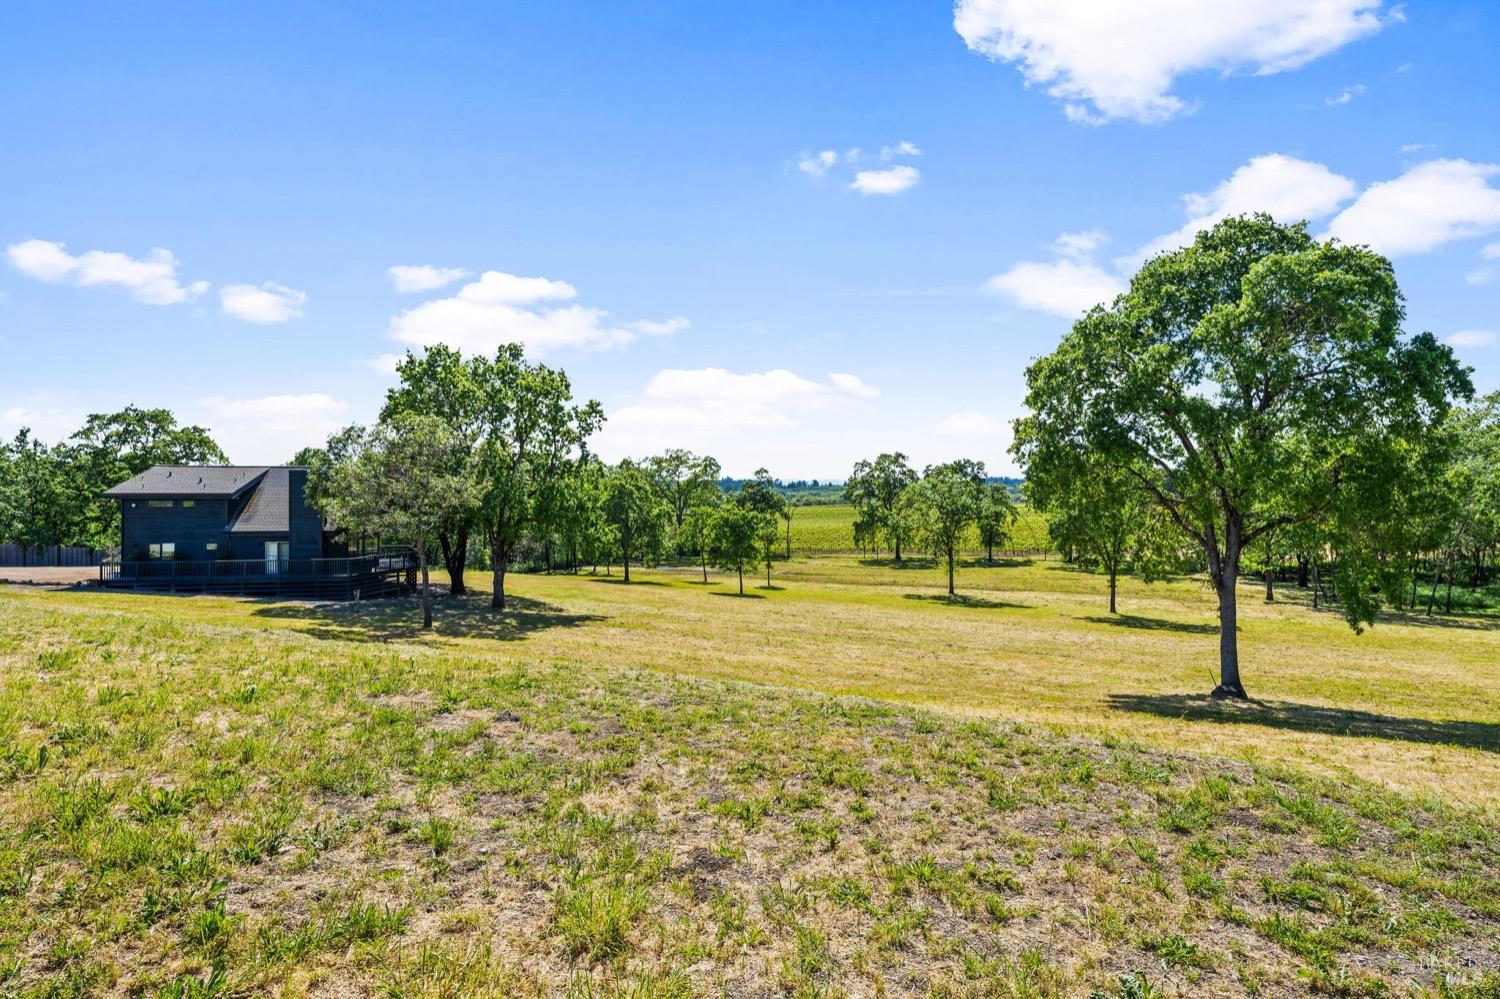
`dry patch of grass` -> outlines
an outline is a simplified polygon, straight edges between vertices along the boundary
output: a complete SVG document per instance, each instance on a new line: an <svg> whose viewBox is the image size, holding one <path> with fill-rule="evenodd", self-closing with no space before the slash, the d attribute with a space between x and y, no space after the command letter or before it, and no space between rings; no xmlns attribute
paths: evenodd
<svg viewBox="0 0 1500 999"><path fill-rule="evenodd" d="M1493 996L1500 981L1500 841L1489 814L1286 768L1181 755L1123 740L1082 738L1035 725L960 718L882 703L532 656L539 640L595 636L617 649L613 604L523 606L515 615L592 614L601 619L555 629L510 622L511 640L478 655L475 635L432 646L341 640L334 630L377 627L369 618L252 617L257 628L211 621L221 602L4 595L0 611L0 989L14 996L488 995L1178 996L1283 994ZM891 608L940 619L989 611L913 604L896 594ZM781 593L755 606L786 609Z"/></svg>

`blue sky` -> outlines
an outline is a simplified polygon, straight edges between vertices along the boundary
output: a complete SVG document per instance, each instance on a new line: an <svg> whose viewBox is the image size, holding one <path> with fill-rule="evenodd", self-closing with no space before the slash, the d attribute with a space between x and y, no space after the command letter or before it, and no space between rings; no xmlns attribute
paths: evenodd
<svg viewBox="0 0 1500 999"><path fill-rule="evenodd" d="M922 463L969 455L1007 472L1008 421L1020 413L1026 363L1051 349L1075 312L1122 285L1143 252L1172 246L1223 213L1262 207L1391 253L1408 300L1409 327L1451 338L1482 391L1500 388L1500 66L1500 5L1484 2L1381 4L1368 0L1264 0L1240 10L1198 0L1142 0L1127 18L1104 0L709 4L659 2L347 6L258 3L237 12L159 4L12 7L0 36L0 434L24 424L55 440L98 409L157 404L212 427L236 462L280 461L343 423L372 419L390 379L388 355L441 338L473 350L518 337L612 416L598 445L608 459L679 445L712 452L736 475L764 465L781 477L842 477L856 458L898 447Z"/></svg>

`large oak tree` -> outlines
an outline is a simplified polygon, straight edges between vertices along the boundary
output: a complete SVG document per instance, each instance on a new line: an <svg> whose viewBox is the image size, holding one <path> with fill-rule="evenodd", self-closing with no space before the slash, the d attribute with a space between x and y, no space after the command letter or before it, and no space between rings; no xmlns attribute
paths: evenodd
<svg viewBox="0 0 1500 999"><path fill-rule="evenodd" d="M1453 397L1472 394L1467 373L1429 333L1403 333L1404 307L1390 261L1366 248L1314 240L1304 224L1282 225L1258 215L1227 219L1198 235L1192 246L1148 261L1110 307L1096 307L1076 323L1054 352L1027 369L1029 416L1017 421L1014 451L1031 473L1090 453L1130 475L1133 482L1203 553L1219 605L1220 681L1214 696L1243 698L1237 632L1236 584L1242 551L1269 531L1320 521L1356 540L1358 527L1387 519L1400 484L1398 452L1424 437L1445 414ZM1379 577L1380 560L1363 558L1353 543L1342 548L1341 605L1353 627L1372 621L1378 602L1367 598Z"/></svg>

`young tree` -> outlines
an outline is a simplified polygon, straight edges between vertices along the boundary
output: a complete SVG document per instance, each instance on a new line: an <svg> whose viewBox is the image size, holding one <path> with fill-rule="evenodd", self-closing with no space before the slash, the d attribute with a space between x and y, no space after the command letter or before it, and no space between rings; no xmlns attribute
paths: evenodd
<svg viewBox="0 0 1500 999"><path fill-rule="evenodd" d="M1028 417L1017 421L1013 450L1031 475L1086 451L1123 471L1203 553L1219 603L1220 677L1214 696L1245 698L1239 670L1236 589L1241 553L1267 532L1326 517L1344 523L1378 523L1388 516L1398 483L1380 477L1393 469L1391 450L1421 439L1446 412L1453 397L1472 393L1466 372L1430 334L1404 335L1402 302L1389 261L1367 249L1313 240L1304 224L1285 226L1261 215L1228 219L1199 234L1191 247L1149 260L1110 307L1096 307L1076 323L1055 352L1028 368ZM1372 621L1378 602L1362 599L1341 604L1352 627ZM1366 578L1348 580L1362 594L1382 580L1372 559L1348 564Z"/></svg>
<svg viewBox="0 0 1500 999"><path fill-rule="evenodd" d="M994 564L994 550L1005 545L1009 538L1010 530L1019 515L1008 488L1003 482L990 483L985 489L977 517L977 524L979 540L986 550L986 559L989 564Z"/></svg>
<svg viewBox="0 0 1500 999"><path fill-rule="evenodd" d="M615 530L622 559L625 583L630 583L630 565L633 557L640 561L646 561L660 551L664 524L671 516L670 511L659 498L650 479L642 467L626 458L609 472L604 482L603 511L606 520Z"/></svg>
<svg viewBox="0 0 1500 999"><path fill-rule="evenodd" d="M946 560L949 594L954 596L956 562L962 551L962 544L965 533L977 520L984 500L985 469L983 463L966 460L959 460L940 465L927 467L920 481L909 488L920 516L920 536L928 547Z"/></svg>
<svg viewBox="0 0 1500 999"><path fill-rule="evenodd" d="M1154 515L1154 506L1126 472L1102 462L1090 462L1085 454L1077 462L1067 466L1060 462L1038 469L1038 474L1027 479L1027 495L1032 504L1047 515L1050 536L1096 566L1108 579L1110 614L1117 613L1117 576L1133 560L1148 581L1155 577L1153 561L1147 556Z"/></svg>
<svg viewBox="0 0 1500 999"><path fill-rule="evenodd" d="M907 456L899 452L880 454L874 461L862 460L856 464L845 486L844 497L856 506L862 518L875 530L884 533L893 550L895 560L900 563L903 558L902 547L912 539L912 525L907 518L899 516L898 506L901 493L917 479L917 474L907 463Z"/></svg>
<svg viewBox="0 0 1500 999"><path fill-rule="evenodd" d="M439 524L458 510L473 504L474 478L456 457L467 449L444 422L433 416L400 413L345 443L349 445L347 457L329 470L326 516L337 523L360 526L382 536L410 541L418 554L424 629L432 627L432 603L427 554Z"/></svg>
<svg viewBox="0 0 1500 999"><path fill-rule="evenodd" d="M694 507L713 502L713 497L720 493L718 482L721 472L719 462L711 456L701 455L682 449L670 449L663 454L646 459L644 468L647 474L670 511L674 530L682 528L688 511Z"/></svg>
<svg viewBox="0 0 1500 999"><path fill-rule="evenodd" d="M743 504L726 503L715 511L713 518L713 547L720 568L737 573L739 593L744 594L744 569L755 562L759 553L764 525L769 519L774 526L774 519Z"/></svg>
<svg viewBox="0 0 1500 999"><path fill-rule="evenodd" d="M396 366L400 384L388 390L381 417L386 420L403 413L429 416L440 420L450 431L454 445L451 456L456 468L475 469L486 426L485 396L479 379L490 369L483 359L466 360L460 352L440 343L429 347L420 355L408 352ZM477 490L474 506L452 509L437 526L436 537L450 581L450 594L461 597L467 593L464 577L470 538L479 515Z"/></svg>
<svg viewBox="0 0 1500 999"><path fill-rule="evenodd" d="M501 346L494 357L471 359L470 371L481 397L481 427L477 458L479 491L478 516L490 548L493 570L493 608L505 608L505 574L518 542L536 527L538 515L546 512L545 497L585 457L587 440L603 421L602 409L596 401L574 406L569 382L564 372L526 361L519 343Z"/></svg>
<svg viewBox="0 0 1500 999"><path fill-rule="evenodd" d="M708 582L708 570L714 543L714 526L716 517L721 504L717 502L706 502L690 507L685 514L678 537L687 552L696 556L700 561L704 583Z"/></svg>

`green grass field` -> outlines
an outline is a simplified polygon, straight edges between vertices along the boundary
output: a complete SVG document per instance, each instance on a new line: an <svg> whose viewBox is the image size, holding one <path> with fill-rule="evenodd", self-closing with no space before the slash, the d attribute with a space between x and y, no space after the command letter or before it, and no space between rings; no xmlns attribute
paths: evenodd
<svg viewBox="0 0 1500 999"><path fill-rule="evenodd" d="M1291 593L1267 606L1245 588L1242 650L1253 706L1208 703L1215 645L1211 596L1198 580L1122 586L1121 617L1106 615L1100 578L1050 563L963 568L958 601L946 599L936 566L843 556L778 563L776 588L735 597L725 577L704 585L686 571L643 572L630 587L606 576L512 576L513 609L497 617L482 596L440 600L435 633L421 634L411 600L345 605L0 588L0 996L598 995L1061 996L1500 996L1500 631L1492 618L1389 618L1361 636Z"/></svg>
<svg viewBox="0 0 1500 999"><path fill-rule="evenodd" d="M804 555L848 554L856 551L853 538L854 507L849 505L819 505L793 507L792 536L794 553ZM1006 545L1007 550L1023 552L1043 551L1049 547L1045 518L1023 506ZM978 535L972 530L965 547L975 551L979 549Z"/></svg>

